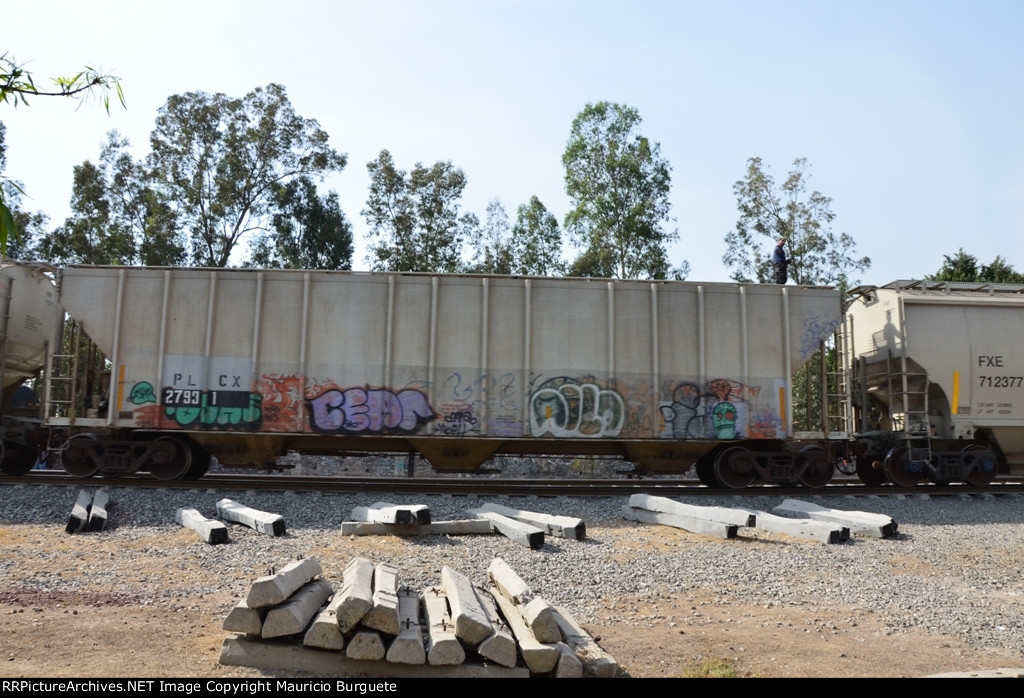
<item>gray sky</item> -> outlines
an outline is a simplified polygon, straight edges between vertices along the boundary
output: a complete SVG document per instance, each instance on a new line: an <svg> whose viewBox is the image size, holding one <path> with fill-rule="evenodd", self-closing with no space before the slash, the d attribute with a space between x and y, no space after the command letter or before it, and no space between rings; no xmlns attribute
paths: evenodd
<svg viewBox="0 0 1024 698"><path fill-rule="evenodd" d="M4 50L31 69L39 87L86 64L121 77L129 109L112 109L36 97L29 107L0 106L0 119L7 125L7 175L24 183L28 209L46 211L53 226L67 216L74 164L97 159L107 131L115 128L130 139L135 157L145 156L157 111L170 95L199 90L238 96L269 82L283 83L298 114L318 120L350 165L328 181L360 239L367 229L360 213L367 197L367 163L386 147L402 169L449 159L468 175L462 206L483 218L487 201L498 196L510 214L536 194L561 222L568 209L561 159L573 117L590 101L617 101L639 109L644 134L658 142L673 168L672 205L681 241L669 250L673 265L689 259L692 280L726 281L724 237L738 218L732 184L743 175L747 158L759 156L781 181L795 158L806 157L814 170L809 186L833 198L834 231L850 233L874 263L861 282L880 283L932 273L961 246L987 264L998 254L1024 272L1024 138L1020 124L1024 103L1024 4L1016 2L919 2L689 1L497 0L227 2L17 2L4 10ZM366 268L361 244L354 265Z"/></svg>

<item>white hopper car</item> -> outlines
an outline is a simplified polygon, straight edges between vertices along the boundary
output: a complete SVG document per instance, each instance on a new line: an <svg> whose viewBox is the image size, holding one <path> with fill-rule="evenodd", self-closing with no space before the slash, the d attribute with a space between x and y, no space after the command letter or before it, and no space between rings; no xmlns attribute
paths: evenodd
<svg viewBox="0 0 1024 698"><path fill-rule="evenodd" d="M938 482L967 481L977 485L986 483L999 473L1024 474L1024 285L928 281L897 281L880 287L864 286L851 291L840 342L844 354L850 405L848 430L855 435L859 453L855 463L861 479L872 484L889 480L905 487L926 479Z"/></svg>
<svg viewBox="0 0 1024 698"><path fill-rule="evenodd" d="M705 482L740 488L755 480L822 485L832 477L832 463L826 452L794 437L790 399L791 377L836 329L842 317L836 289L741 284L271 270L93 267L71 267L54 273L60 308L106 357L104 370L64 376L58 366L61 350L73 366L79 353L54 328L47 347L40 415L47 436L40 444L60 449L65 469L76 475L148 472L161 479L196 477L206 470L212 453L225 466L269 465L285 453L418 452L438 470L473 471L494 454L619 455L643 472L684 472L695 463ZM6 473L26 471L25 458L0 464Z"/></svg>

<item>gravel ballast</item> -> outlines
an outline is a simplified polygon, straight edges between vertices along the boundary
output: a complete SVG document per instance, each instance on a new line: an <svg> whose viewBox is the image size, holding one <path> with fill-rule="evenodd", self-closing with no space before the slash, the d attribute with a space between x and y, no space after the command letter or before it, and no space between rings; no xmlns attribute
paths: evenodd
<svg viewBox="0 0 1024 698"><path fill-rule="evenodd" d="M410 538L341 536L339 529L353 507L383 500L395 501L395 495L109 488L111 511L107 531L64 536L61 551L45 545L7 544L0 552L0 603L17 603L18 595L108 592L143 605L165 605L215 614L218 624L255 578L300 556L318 555L327 578L338 584L345 563L357 554L397 566L401 583L417 588L440 583L442 566L449 565L481 584L494 557L503 558L540 596L571 611L581 623L657 623L633 611L617 617L617 609L697 593L711 594L722 603L752 605L766 609L800 607L816 611L825 623L855 623L867 615L884 626L886 634L925 633L955 638L975 650L999 649L1010 665L1024 663L1024 497L1018 495L839 497L806 497L822 506L886 514L899 522L899 535L883 540L856 538L840 545L824 545L743 528L735 541L716 540L663 527L632 523L619 517L626 498L542 498L421 496L405 503L427 504L433 521L465 518L465 511L484 502L584 519L588 536L583 542L549 537L540 550L532 550L497 535L435 536ZM210 546L175 522L175 511L190 506L212 519L223 496L285 518L288 534L275 538L229 523L230 543ZM0 522L4 527L41 526L61 531L79 489L60 486L3 486ZM783 497L762 497L679 499L691 504L771 510ZM138 559L164 558L164 571L138 567Z"/></svg>

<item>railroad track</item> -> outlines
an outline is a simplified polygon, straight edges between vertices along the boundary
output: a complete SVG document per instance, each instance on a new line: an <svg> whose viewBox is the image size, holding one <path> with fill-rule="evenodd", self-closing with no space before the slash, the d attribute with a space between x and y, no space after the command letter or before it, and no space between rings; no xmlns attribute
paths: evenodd
<svg viewBox="0 0 1024 698"><path fill-rule="evenodd" d="M60 471L34 471L28 475L16 477L0 476L0 485L66 485L86 487L117 487L321 492L381 492L396 495L430 494L540 496L627 496L640 493L671 497L776 496L800 497L815 496L925 494L931 495L988 494L1024 494L1024 478L1002 479L985 486L923 484L910 489L890 485L869 487L854 479L839 479L822 488L811 489L800 486L756 486L744 489L713 489L702 485L693 478L582 479L434 478L319 476L304 476L272 474L226 473L207 474L200 480L182 480L162 481L147 477L103 478L77 478Z"/></svg>

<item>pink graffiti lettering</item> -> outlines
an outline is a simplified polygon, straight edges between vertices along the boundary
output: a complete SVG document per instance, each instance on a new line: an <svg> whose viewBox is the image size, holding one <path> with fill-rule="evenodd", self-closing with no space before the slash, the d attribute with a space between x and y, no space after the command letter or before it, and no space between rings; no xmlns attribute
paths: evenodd
<svg viewBox="0 0 1024 698"><path fill-rule="evenodd" d="M387 389L350 388L344 391L331 389L308 401L312 429L321 433L398 433L409 434L417 432L423 425L436 417L425 396L417 390L407 389L396 393Z"/></svg>

